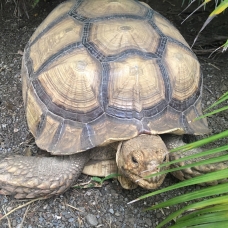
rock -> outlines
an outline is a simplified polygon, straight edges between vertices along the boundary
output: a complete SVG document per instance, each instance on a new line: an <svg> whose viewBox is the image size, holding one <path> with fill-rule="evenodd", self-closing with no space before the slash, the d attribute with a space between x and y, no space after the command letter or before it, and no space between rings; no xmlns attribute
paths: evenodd
<svg viewBox="0 0 228 228"><path fill-rule="evenodd" d="M91 225L93 226L97 226L98 224L98 222L96 216L92 214L88 214L86 217L87 222Z"/></svg>
<svg viewBox="0 0 228 228"><path fill-rule="evenodd" d="M75 219L74 218L71 218L67 221L71 223L75 222Z"/></svg>
<svg viewBox="0 0 228 228"><path fill-rule="evenodd" d="M113 208L109 209L109 212L112 214L114 214L114 210L112 209Z"/></svg>
<svg viewBox="0 0 228 228"><path fill-rule="evenodd" d="M224 83L221 88L221 91L226 92L228 89L228 88Z"/></svg>

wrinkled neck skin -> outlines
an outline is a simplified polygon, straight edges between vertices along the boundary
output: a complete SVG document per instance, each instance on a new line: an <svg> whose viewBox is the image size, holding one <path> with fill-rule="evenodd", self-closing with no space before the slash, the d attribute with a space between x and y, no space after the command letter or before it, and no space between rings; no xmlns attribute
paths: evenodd
<svg viewBox="0 0 228 228"><path fill-rule="evenodd" d="M157 188L162 184L165 177L165 174L160 175L149 178L144 178L148 175L163 171L168 168L166 167L159 168L158 166L163 163L169 161L168 149L163 141L160 136L156 135L141 135L126 141L121 142L118 147L116 158L117 166L120 171L124 176L140 186L147 189L153 189Z"/></svg>

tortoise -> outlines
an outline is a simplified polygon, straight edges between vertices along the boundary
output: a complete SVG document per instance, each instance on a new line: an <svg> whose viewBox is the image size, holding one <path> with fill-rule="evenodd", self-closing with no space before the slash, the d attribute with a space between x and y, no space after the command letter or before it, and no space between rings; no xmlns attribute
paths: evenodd
<svg viewBox="0 0 228 228"><path fill-rule="evenodd" d="M124 188L132 188L136 185L149 189L158 188L163 182L165 175L144 179L148 174L159 172L158 165L169 160L169 150L175 146L183 144L182 135L187 134L201 135L209 132L206 118L195 122L191 121L202 114L201 106L202 92L202 74L198 60L185 40L179 32L168 20L152 9L145 3L134 0L79 0L65 2L56 7L36 30L25 47L21 69L23 98L28 125L38 147L49 152L53 156L47 157L23 156L14 156L6 158L0 163L0 182L1 194L12 195L16 198L33 198L41 196L49 197L63 193L71 186L82 172L92 175L102 175L110 173L118 167L118 171L123 175L119 179ZM198 175L201 171L186 170L175 174L179 179L183 179ZM102 163L102 168L97 171L94 167ZM96 158L101 159L98 163L94 164Z"/></svg>

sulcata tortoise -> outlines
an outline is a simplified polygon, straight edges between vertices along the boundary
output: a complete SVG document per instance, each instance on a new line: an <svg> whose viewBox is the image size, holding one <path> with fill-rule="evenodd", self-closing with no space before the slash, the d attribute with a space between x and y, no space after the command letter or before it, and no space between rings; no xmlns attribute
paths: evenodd
<svg viewBox="0 0 228 228"><path fill-rule="evenodd" d="M208 128L206 118L193 123L194 118L201 115L202 77L199 62L182 36L170 22L146 4L135 0L71 0L57 6L36 30L30 39L24 51L21 69L23 97L28 126L35 139L38 147L51 153L51 157L17 156L5 158L0 164L0 182L1 194L12 195L16 198L33 198L41 196L49 197L63 193L71 186L82 172L93 175L104 175L114 171L116 166L122 175L119 179L122 185L127 188L133 188L135 184L148 189L158 188L163 181L166 175L161 175L148 179L142 178L148 175L159 171L158 165L169 160L168 152L170 148L183 144L180 134L204 134L208 132ZM187 179L200 173L186 170ZM185 173L181 172L177 177L181 179L185 179ZM113 163L113 156L117 158ZM102 160L96 163L95 159Z"/></svg>

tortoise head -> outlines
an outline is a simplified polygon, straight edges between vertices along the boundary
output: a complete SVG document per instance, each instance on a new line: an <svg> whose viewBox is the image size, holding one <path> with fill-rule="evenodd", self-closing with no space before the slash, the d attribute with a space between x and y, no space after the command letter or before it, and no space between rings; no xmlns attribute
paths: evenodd
<svg viewBox="0 0 228 228"><path fill-rule="evenodd" d="M130 179L131 181L144 188L153 189L158 188L162 184L166 174L158 175L149 178L145 178L149 175L160 172L168 168L164 167L159 168L158 166L163 163L169 161L168 150L165 144L159 136L155 135L141 135L137 137L126 141L121 142L118 147L116 158L117 165L118 167L119 173L123 175L123 177L119 178L120 184L122 182L121 179ZM131 188L125 185L125 186L121 185L125 188Z"/></svg>

